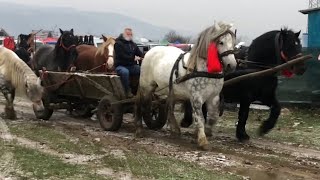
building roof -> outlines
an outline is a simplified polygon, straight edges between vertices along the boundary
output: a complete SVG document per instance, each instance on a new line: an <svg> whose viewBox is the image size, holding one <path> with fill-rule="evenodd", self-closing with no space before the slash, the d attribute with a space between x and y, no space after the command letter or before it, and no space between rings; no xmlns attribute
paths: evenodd
<svg viewBox="0 0 320 180"><path fill-rule="evenodd" d="M312 8L298 11L301 12L303 14L308 14L312 12L319 11L320 11L320 7L315 7L317 8Z"/></svg>
<svg viewBox="0 0 320 180"><path fill-rule="evenodd" d="M2 28L0 28L0 36L11 36Z"/></svg>

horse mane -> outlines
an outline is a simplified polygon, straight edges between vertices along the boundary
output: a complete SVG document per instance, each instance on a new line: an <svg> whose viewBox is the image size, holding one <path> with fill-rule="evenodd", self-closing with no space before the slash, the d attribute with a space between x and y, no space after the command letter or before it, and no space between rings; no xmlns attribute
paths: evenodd
<svg viewBox="0 0 320 180"><path fill-rule="evenodd" d="M230 30L231 26L231 25L223 23L224 22L219 22L220 29L218 31L215 26L216 25L213 25L207 28L199 34L199 36L196 42L192 48L190 52L190 55L189 60L187 66L189 71L196 69L197 59L206 59L207 55L207 49L210 43L218 37L225 33L226 31Z"/></svg>
<svg viewBox="0 0 320 180"><path fill-rule="evenodd" d="M21 60L15 53L5 48L1 47L0 48L0 72L5 76L7 81L10 81L13 86L17 89L22 90L22 92L26 92L26 84L29 86L28 89L40 86L40 84L38 85L35 83L38 82L38 78L28 65Z"/></svg>
<svg viewBox="0 0 320 180"><path fill-rule="evenodd" d="M99 46L97 52L96 51L96 56L99 55L104 56L106 48L107 47L111 44L113 44L114 46L115 42L115 38L111 37L109 37L108 36L107 41L103 42L101 46Z"/></svg>

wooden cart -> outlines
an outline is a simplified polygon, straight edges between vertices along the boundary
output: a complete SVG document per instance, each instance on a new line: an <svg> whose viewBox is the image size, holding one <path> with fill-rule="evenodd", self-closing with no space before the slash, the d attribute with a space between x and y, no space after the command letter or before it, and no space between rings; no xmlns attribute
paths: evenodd
<svg viewBox="0 0 320 180"><path fill-rule="evenodd" d="M45 107L45 111L41 112L42 113L34 111L37 118L45 120L49 120L55 109L67 109L71 111L76 111L81 116L86 118L92 116L95 112L102 128L109 131L117 131L121 126L124 113L134 113L134 103L135 98L130 99L126 99L125 93L119 76L112 74L94 74L75 72L62 72L40 71L40 75L42 82L42 84L45 88L45 93L43 97L43 102ZM144 120L147 126L151 129L160 129L166 124L165 105L165 101L155 97L152 106L152 119ZM139 81L132 81L135 82L133 86L137 87Z"/></svg>

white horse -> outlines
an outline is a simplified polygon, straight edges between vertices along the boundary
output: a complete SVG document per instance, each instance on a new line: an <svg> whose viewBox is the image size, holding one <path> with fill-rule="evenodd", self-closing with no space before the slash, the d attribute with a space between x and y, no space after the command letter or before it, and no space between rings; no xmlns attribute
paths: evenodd
<svg viewBox="0 0 320 180"><path fill-rule="evenodd" d="M39 112L44 110L42 99L43 88L41 85L41 81L24 61L19 58L14 52L6 48L0 46L0 90L3 94L7 102L5 109L6 117L9 119L15 119L16 115L14 110L13 103L15 97L15 93L16 89L20 90L23 94L21 95L26 95L33 103L33 107L35 111L39 111Z"/></svg>
<svg viewBox="0 0 320 180"><path fill-rule="evenodd" d="M202 32L199 37L196 44L192 48L191 52L184 55L178 63L177 60L184 52L178 48L172 47L156 47L151 49L146 55L142 63L139 88L136 104L136 135L141 137L142 131L142 118L150 118L149 114L151 107L151 100L154 93L158 95L169 95L170 76L174 82L178 76L181 77L187 74L191 74L196 70L199 74L194 73L195 76L183 82L173 84L172 89L173 97L168 97L173 104L168 113L168 119L170 123L170 127L172 132L180 134L180 127L176 121L173 114L174 102L178 100L191 100L193 111L194 123L197 129L198 144L200 148L207 149L208 143L205 132L204 123L204 119L202 111L202 106L206 101L208 108L208 126L206 126L211 132L213 126L218 118L217 111L219 99L219 95L224 83L223 74L227 71L234 71L236 67L237 63L233 53L235 42L235 36L231 29L232 25L220 22L213 25ZM223 77L217 78L209 77L213 74L208 73L207 68L207 49L210 43L215 43L218 51L220 63L225 71L215 75ZM188 68L184 68L184 64L188 64ZM179 68L174 69L175 63ZM200 76L201 73L205 75Z"/></svg>

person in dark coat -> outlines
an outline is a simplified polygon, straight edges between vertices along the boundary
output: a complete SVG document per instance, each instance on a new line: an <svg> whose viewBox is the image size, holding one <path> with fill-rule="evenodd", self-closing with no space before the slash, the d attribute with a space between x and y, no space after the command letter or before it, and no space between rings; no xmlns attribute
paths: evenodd
<svg viewBox="0 0 320 180"><path fill-rule="evenodd" d="M131 91L129 79L130 76L138 76L140 75L140 71L139 60L141 60L143 56L143 54L138 47L132 40L133 35L132 30L131 28L126 28L122 34L116 39L116 42L114 46L115 54L115 68L116 72L120 77L128 98L133 97L133 95Z"/></svg>

